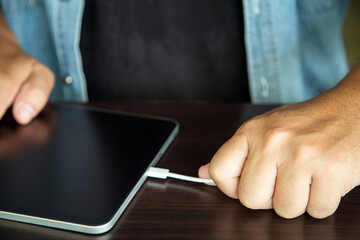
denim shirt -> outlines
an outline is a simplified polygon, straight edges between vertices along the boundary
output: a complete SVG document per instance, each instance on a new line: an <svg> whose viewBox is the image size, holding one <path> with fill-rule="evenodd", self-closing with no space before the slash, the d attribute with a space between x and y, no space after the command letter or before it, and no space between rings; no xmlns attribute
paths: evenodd
<svg viewBox="0 0 360 240"><path fill-rule="evenodd" d="M250 94L253 103L288 103L301 101L311 98L332 87L348 73L348 67L342 39L342 25L348 3L346 0L243 0L245 29L245 38ZM63 101L86 102L88 99L79 46L79 41L84 0L0 0L2 11L9 25L13 31L23 49L28 53L51 68L56 76L56 85L49 99L53 101Z"/></svg>

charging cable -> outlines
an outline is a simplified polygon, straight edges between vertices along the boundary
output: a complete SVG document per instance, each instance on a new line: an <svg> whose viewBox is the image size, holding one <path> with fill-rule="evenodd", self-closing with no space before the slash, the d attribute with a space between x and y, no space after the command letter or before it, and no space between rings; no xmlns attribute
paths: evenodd
<svg viewBox="0 0 360 240"><path fill-rule="evenodd" d="M210 183L214 184L214 181L211 179L205 179L194 177L187 176L170 172L169 169L160 168L154 167L150 167L147 173L147 176L150 177L156 178L165 179L168 177L182 180L200 183Z"/></svg>

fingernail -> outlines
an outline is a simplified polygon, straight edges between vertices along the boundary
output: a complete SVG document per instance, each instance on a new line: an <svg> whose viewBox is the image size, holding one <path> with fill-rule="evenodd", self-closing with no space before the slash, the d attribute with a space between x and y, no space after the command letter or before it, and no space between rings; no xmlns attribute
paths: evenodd
<svg viewBox="0 0 360 240"><path fill-rule="evenodd" d="M34 108L30 105L25 103L20 103L18 107L18 116L21 121L25 123L26 122L30 121L33 117L35 113L35 112Z"/></svg>

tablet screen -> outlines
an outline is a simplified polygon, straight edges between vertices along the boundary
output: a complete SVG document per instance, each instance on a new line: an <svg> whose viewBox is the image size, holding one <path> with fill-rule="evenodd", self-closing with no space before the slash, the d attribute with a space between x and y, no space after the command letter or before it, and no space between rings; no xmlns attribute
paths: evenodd
<svg viewBox="0 0 360 240"><path fill-rule="evenodd" d="M38 117L27 126L18 126L8 114L0 123L0 212L11 213L76 224L92 226L100 226L108 223L116 214L137 185L149 166L155 164L164 150L170 143L178 131L178 124L173 120L148 117L90 109L82 106L49 105ZM5 215L0 214L2 218L9 218Z"/></svg>

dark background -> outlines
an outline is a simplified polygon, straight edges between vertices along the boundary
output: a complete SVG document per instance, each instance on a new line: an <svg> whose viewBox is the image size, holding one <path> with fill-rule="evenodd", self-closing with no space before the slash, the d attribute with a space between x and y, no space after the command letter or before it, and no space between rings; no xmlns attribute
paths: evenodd
<svg viewBox="0 0 360 240"><path fill-rule="evenodd" d="M89 100L191 100L214 101L249 101L249 92L247 82L245 50L243 36L243 11L241 1L234 0L86 0L83 21L83 25L80 45L83 57L84 69L88 85Z"/></svg>

